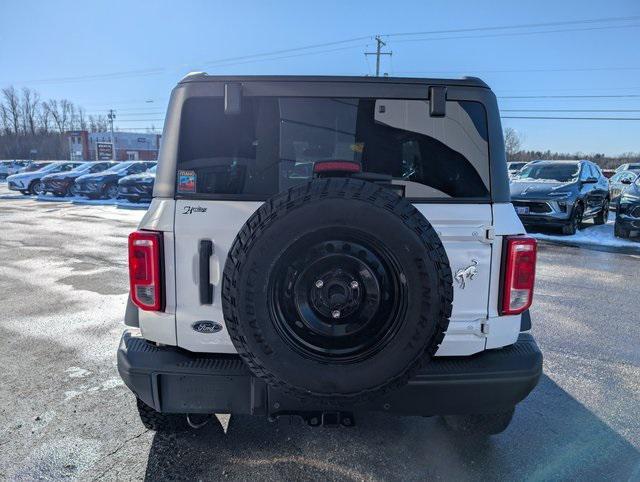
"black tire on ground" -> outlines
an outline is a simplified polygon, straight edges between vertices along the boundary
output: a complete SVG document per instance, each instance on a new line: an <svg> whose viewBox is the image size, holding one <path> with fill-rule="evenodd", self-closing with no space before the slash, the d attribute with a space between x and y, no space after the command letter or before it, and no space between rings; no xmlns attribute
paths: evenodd
<svg viewBox="0 0 640 482"><path fill-rule="evenodd" d="M444 421L449 428L455 432L467 435L494 435L503 432L509 425L512 419L515 409L513 408L504 412L492 414L459 415L451 416L443 416Z"/></svg>
<svg viewBox="0 0 640 482"><path fill-rule="evenodd" d="M577 204L574 208L571 216L567 225L563 226L562 233L568 235L572 235L576 234L577 230L581 229L582 225L583 216L584 210L582 204Z"/></svg>
<svg viewBox="0 0 640 482"><path fill-rule="evenodd" d="M47 193L41 190L45 187L41 181L40 181L33 181L29 186L29 193L32 195L37 195L44 194Z"/></svg>
<svg viewBox="0 0 640 482"><path fill-rule="evenodd" d="M316 180L276 195L261 206L246 222L233 243L224 269L222 299L225 322L234 345L253 373L270 384L300 399L327 404L356 403L400 387L437 351L449 322L453 294L451 270L445 250L434 228L410 202L382 186L354 179L333 178Z"/></svg>
<svg viewBox="0 0 640 482"><path fill-rule="evenodd" d="M117 199L118 195L118 189L117 184L108 184L104 187L103 192L104 197L108 199Z"/></svg>
<svg viewBox="0 0 640 482"><path fill-rule="evenodd" d="M603 203L603 205L601 211L594 218L594 224L598 225L602 225L606 223L608 221L609 207L609 200L607 197Z"/></svg>
<svg viewBox="0 0 640 482"><path fill-rule="evenodd" d="M629 231L624 228L617 222L614 225L614 235L617 237L626 239L629 238Z"/></svg>
<svg viewBox="0 0 640 482"><path fill-rule="evenodd" d="M75 197L77 194L75 186L73 182L66 188L66 190L64 194L67 197Z"/></svg>
<svg viewBox="0 0 640 482"><path fill-rule="evenodd" d="M136 402L140 420L147 429L161 432L162 431L183 431L189 428L186 418L186 414L167 414L159 412L150 407L137 397Z"/></svg>

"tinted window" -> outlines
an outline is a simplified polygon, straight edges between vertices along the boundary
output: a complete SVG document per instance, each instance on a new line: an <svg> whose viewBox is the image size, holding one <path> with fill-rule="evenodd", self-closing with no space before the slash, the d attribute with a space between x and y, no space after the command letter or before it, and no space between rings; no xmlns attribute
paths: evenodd
<svg viewBox="0 0 640 482"><path fill-rule="evenodd" d="M621 181L621 180L626 178L626 174L622 172L614 175L610 178L610 182L614 182L613 183Z"/></svg>
<svg viewBox="0 0 640 482"><path fill-rule="evenodd" d="M133 174L140 173L146 170L147 168L146 164L141 163L137 163L132 165L127 169L127 173L129 174Z"/></svg>
<svg viewBox="0 0 640 482"><path fill-rule="evenodd" d="M471 102L447 102L447 116L443 118L429 117L429 102L418 100L247 97L243 99L242 113L235 115L224 114L223 98L188 99L183 108L178 163L178 195L196 191L201 194L265 197L312 178L314 162L329 160L347 160L361 163L363 172L387 175L390 183L403 186L407 198L488 198L489 170L486 116L482 104Z"/></svg>
<svg viewBox="0 0 640 482"><path fill-rule="evenodd" d="M35 163L35 162L30 164L25 168L25 172L27 172L39 170L51 164L49 163Z"/></svg>
<svg viewBox="0 0 640 482"><path fill-rule="evenodd" d="M117 172L119 171L128 169L130 166L134 164L134 162L120 162L122 163L117 163L112 166L108 169L105 171L112 172Z"/></svg>
<svg viewBox="0 0 640 482"><path fill-rule="evenodd" d="M77 166L72 170L76 173L91 172L95 172L95 165L92 163L87 163Z"/></svg>

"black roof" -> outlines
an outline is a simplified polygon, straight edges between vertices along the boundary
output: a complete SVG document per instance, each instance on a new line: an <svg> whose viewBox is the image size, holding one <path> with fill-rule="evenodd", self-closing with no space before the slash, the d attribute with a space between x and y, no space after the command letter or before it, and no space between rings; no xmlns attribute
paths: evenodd
<svg viewBox="0 0 640 482"><path fill-rule="evenodd" d="M354 82L362 83L363 82L371 83L420 84L458 86L489 88L485 82L476 77L464 77L456 79L432 78L399 77L343 76L299 76L289 75L267 76L257 75L237 76L210 75L204 72L190 73L182 79L179 83L198 82L250 82L254 81L267 82Z"/></svg>

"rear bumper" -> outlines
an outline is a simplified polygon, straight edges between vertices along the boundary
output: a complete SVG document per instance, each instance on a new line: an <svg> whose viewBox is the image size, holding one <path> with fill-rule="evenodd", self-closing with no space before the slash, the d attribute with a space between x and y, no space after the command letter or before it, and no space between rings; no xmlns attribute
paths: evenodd
<svg viewBox="0 0 640 482"><path fill-rule="evenodd" d="M268 415L322 411L324 407L314 407L290 397L253 376L239 356L194 353L175 347L158 347L126 330L122 337L117 356L119 373L125 383L137 397L158 411L168 413L232 413ZM492 413L507 410L525 398L537 384L542 372L542 355L532 335L522 333L516 344L501 349L488 351L469 357L436 358L429 363L403 388L363 404L337 407L331 409L357 412L378 411L410 415L442 415Z"/></svg>

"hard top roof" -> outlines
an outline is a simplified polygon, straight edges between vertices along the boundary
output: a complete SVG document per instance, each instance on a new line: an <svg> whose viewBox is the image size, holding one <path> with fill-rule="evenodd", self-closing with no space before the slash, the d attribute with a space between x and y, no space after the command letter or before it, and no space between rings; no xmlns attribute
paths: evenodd
<svg viewBox="0 0 640 482"><path fill-rule="evenodd" d="M434 78L394 77L346 76L305 76L283 75L273 76L253 75L237 76L215 75L210 75L204 72L194 72L188 74L179 81L179 84L191 82L350 82L416 84L443 85L490 88L485 82L476 77L464 77L456 79Z"/></svg>

